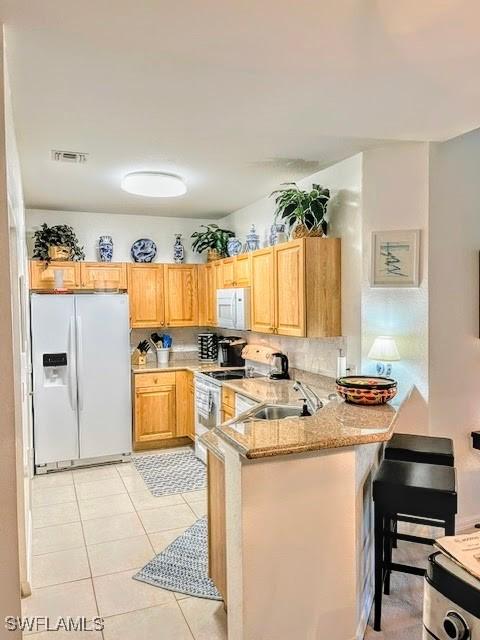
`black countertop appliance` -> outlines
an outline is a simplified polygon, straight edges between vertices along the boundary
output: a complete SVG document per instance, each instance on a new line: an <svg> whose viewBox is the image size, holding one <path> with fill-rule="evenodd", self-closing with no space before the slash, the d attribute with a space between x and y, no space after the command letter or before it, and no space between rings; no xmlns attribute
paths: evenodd
<svg viewBox="0 0 480 640"><path fill-rule="evenodd" d="M226 336L218 338L218 360L221 367L241 367L245 366L245 361L242 357L242 351L246 344L246 341L235 336Z"/></svg>
<svg viewBox="0 0 480 640"><path fill-rule="evenodd" d="M284 354L280 352L272 353L272 369L269 375L270 379L291 379L288 371L289 365L288 357ZM276 362L275 359L279 359Z"/></svg>

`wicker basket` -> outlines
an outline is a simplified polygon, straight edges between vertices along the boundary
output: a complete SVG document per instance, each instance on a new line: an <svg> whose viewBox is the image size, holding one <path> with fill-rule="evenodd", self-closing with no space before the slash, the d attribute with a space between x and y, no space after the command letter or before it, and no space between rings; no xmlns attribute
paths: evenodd
<svg viewBox="0 0 480 640"><path fill-rule="evenodd" d="M58 246L50 245L48 249L48 253L50 260L55 261L69 261L71 258L71 251L69 247L63 246Z"/></svg>
<svg viewBox="0 0 480 640"><path fill-rule="evenodd" d="M294 239L298 239L306 237L321 237L324 235L322 229L318 226L311 229L308 229L305 225L300 223L295 226L292 232L291 237Z"/></svg>
<svg viewBox="0 0 480 640"><path fill-rule="evenodd" d="M222 257L219 251L215 249L208 249L207 254L207 261L210 262L218 260L222 258Z"/></svg>

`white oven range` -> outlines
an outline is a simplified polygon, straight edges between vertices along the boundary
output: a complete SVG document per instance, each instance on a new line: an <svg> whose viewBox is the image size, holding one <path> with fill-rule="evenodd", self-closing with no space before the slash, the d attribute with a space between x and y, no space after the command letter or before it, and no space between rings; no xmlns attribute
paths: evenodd
<svg viewBox="0 0 480 640"><path fill-rule="evenodd" d="M207 462L207 452L205 446L200 443L200 437L209 430L221 423L221 381L218 381L202 373L197 372L194 377L195 397L195 455L206 464Z"/></svg>

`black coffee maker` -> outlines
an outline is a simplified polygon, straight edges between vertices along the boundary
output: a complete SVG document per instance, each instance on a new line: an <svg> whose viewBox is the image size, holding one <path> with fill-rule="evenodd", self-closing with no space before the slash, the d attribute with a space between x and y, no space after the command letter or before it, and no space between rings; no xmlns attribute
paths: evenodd
<svg viewBox="0 0 480 640"><path fill-rule="evenodd" d="M226 336L218 339L218 360L221 367L241 367L245 366L245 361L242 357L242 351L246 344L246 341L235 336Z"/></svg>

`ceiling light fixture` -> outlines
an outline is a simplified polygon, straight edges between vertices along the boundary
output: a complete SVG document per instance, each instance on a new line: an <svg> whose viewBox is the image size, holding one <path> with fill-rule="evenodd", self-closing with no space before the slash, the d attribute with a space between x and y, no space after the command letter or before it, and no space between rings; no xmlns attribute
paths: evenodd
<svg viewBox="0 0 480 640"><path fill-rule="evenodd" d="M121 183L121 188L125 191L132 194L148 197L175 197L183 195L187 192L187 188L183 179L176 175L159 172L153 172L142 171L126 174Z"/></svg>

